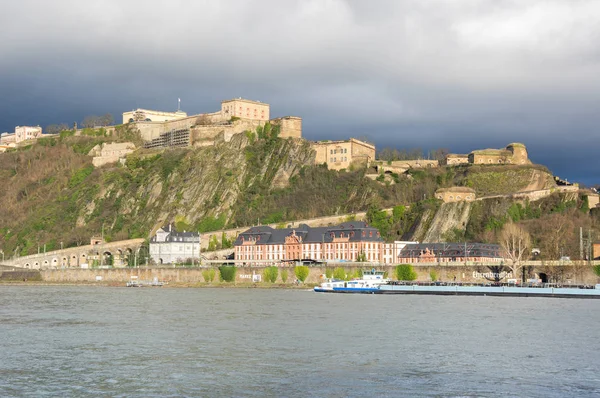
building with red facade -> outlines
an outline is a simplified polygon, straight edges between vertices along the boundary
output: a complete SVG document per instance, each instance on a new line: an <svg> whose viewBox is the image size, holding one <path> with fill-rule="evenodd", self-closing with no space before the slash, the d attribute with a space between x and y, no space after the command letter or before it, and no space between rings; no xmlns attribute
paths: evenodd
<svg viewBox="0 0 600 398"><path fill-rule="evenodd" d="M357 261L361 256L363 261L382 263L393 263L404 243L400 242L385 244L378 230L360 221L353 221L330 227L312 227L302 224L296 228L276 229L266 226L253 227L239 235L234 243L235 249L235 259L243 261L269 262L294 261L307 259L318 261Z"/></svg>

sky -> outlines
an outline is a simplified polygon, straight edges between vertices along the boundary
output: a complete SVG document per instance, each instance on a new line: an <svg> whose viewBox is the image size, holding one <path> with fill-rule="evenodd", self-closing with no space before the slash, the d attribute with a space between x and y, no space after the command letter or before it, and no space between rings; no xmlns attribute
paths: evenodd
<svg viewBox="0 0 600 398"><path fill-rule="evenodd" d="M599 135L600 107L600 0L265 0L0 0L0 132L13 132L15 126L81 122L85 116L111 113L119 122L122 112L138 108L174 111L181 97L181 108L189 114L219 111L222 100L240 97L270 103L272 117L292 115L303 117L303 136L309 140L363 138L375 143L377 148L424 149L448 148L452 153L467 153L475 149L503 147L512 142L524 142L533 162L545 165L560 178L589 185L600 184Z"/></svg>

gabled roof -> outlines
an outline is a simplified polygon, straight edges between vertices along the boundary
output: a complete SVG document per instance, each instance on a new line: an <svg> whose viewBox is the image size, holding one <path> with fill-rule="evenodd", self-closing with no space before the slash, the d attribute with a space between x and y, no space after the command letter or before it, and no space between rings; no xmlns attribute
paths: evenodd
<svg viewBox="0 0 600 398"><path fill-rule="evenodd" d="M241 245L244 241L253 240L257 245L278 244L285 244L285 238L294 234L299 237L303 243L327 243L331 242L336 238L341 238L343 233L343 238L349 238L349 242L367 241L382 242L378 229L368 226L365 222L359 221L352 222L346 222L335 226L327 227L310 227L306 224L302 224L295 228L275 229L268 226L261 226L253 227L239 234L234 244Z"/></svg>

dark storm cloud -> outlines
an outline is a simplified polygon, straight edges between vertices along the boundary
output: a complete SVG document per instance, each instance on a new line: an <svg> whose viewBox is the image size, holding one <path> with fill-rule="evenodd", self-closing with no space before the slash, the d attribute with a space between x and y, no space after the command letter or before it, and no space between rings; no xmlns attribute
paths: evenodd
<svg viewBox="0 0 600 398"><path fill-rule="evenodd" d="M525 142L534 161L548 165L557 175L598 184L597 127L599 123L600 77L600 3L593 1L511 1L507 0L417 1L304 0L130 1L26 1L5 4L1 15L0 88L3 113L0 117L0 131L12 131L15 125L80 121L87 114L113 113L117 119L122 111L140 107L174 110L180 97L184 110L193 113L217 110L221 99L241 96L271 103L273 116L293 114L304 118L304 135L310 139L365 137L382 146L434 148L446 147L458 153L486 147L501 147L512 141Z"/></svg>

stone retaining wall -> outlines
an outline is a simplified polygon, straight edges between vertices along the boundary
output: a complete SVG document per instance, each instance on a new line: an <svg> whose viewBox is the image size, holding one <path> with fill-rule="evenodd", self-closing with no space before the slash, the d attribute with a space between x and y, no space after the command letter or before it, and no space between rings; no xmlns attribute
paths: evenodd
<svg viewBox="0 0 600 398"><path fill-rule="evenodd" d="M108 269L72 269L44 270L40 271L43 281L59 283L89 283L94 282L124 284L128 281L133 280L151 281L156 278L160 281L176 284L188 284L205 283L203 271L212 267L184 268L145 268ZM418 276L417 281L431 281L430 272L434 271L439 281L460 282L489 282L482 274L492 272L485 265L469 265L465 266L457 265L450 266L428 265L413 266ZM309 267L310 272L305 284L316 284L320 282L327 269L344 268L348 274L360 270L374 268L378 270L387 271L390 278L395 279L395 266L349 265L336 264L335 266L327 266ZM597 284L599 278L594 274L591 267L586 265L579 267L574 267L568 270L571 276L568 281L573 284ZM254 274L262 277L265 267L237 267L235 283L243 284L252 283ZM286 284L291 285L295 284L296 279L293 266L288 267L278 267L280 272L276 283L283 283L281 279L281 270L287 270L288 276ZM549 272L549 267L532 267L530 277L539 277L541 272ZM225 286L233 284L226 282L219 282L219 270L214 266L216 276L212 284ZM511 276L515 279L520 279L520 276ZM567 283L566 279L563 283Z"/></svg>

